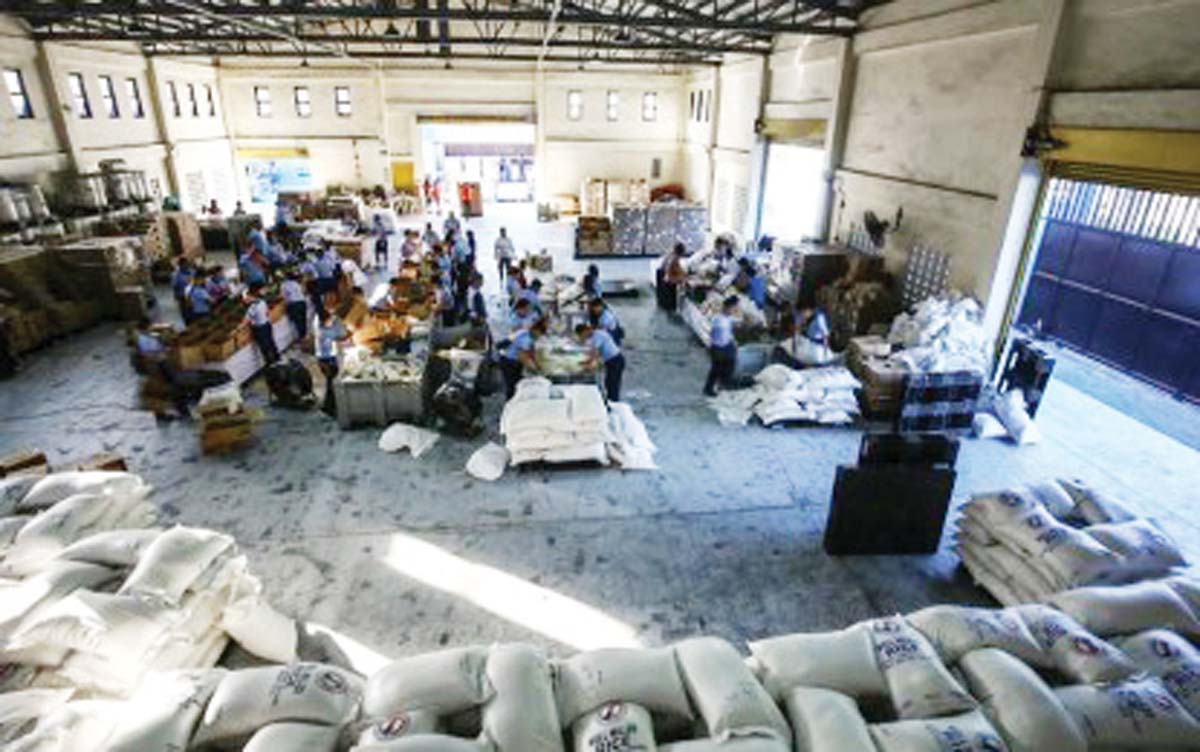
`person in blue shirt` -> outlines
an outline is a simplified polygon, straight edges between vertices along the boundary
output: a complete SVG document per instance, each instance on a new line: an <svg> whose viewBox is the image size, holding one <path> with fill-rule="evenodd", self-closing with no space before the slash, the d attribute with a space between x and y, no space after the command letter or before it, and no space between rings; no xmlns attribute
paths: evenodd
<svg viewBox="0 0 1200 752"><path fill-rule="evenodd" d="M581 283L583 294L586 298L598 298L602 297L598 266L594 264L590 264L584 277Z"/></svg>
<svg viewBox="0 0 1200 752"><path fill-rule="evenodd" d="M766 291L767 285L765 277L759 273L755 265L747 257L738 260L740 271L738 288L743 290L748 298L760 309L764 309L766 304Z"/></svg>
<svg viewBox="0 0 1200 752"><path fill-rule="evenodd" d="M331 247L327 247L317 258L315 262L317 285L319 291L323 295L337 288L337 275L340 269L340 258Z"/></svg>
<svg viewBox="0 0 1200 752"><path fill-rule="evenodd" d="M212 302L206 286L207 276L203 273L198 271L188 289L187 298L189 315L184 319L189 323L208 316L211 312Z"/></svg>
<svg viewBox="0 0 1200 752"><path fill-rule="evenodd" d="M625 361L622 351L611 335L604 330L593 328L588 322L576 325L575 332L577 340L589 348L589 355L585 366L591 370L602 364L604 369L604 389L607 400L611 402L619 401Z"/></svg>
<svg viewBox="0 0 1200 752"><path fill-rule="evenodd" d="M599 330L607 332L618 345L622 345L626 333L616 316L601 298L592 298L588 303L587 309L588 321L593 328Z"/></svg>
<svg viewBox="0 0 1200 752"><path fill-rule="evenodd" d="M459 220L456 216L454 211L450 211L443 224L443 231L445 235L449 236L452 232L456 232L460 229L461 225Z"/></svg>
<svg viewBox="0 0 1200 752"><path fill-rule="evenodd" d="M514 332L529 328L540 319L540 318L527 300L518 300L517 304L509 316L510 331Z"/></svg>
<svg viewBox="0 0 1200 752"><path fill-rule="evenodd" d="M523 300L528 302L534 311L540 316L543 314L540 298L540 291L542 288L542 283L540 279L535 279L529 286L522 289L518 292L518 300Z"/></svg>
<svg viewBox="0 0 1200 752"><path fill-rule="evenodd" d="M506 399L511 399L515 393L516 386L522 378L526 368L534 372L539 371L536 356L536 343L546 332L546 324L544 320L538 320L529 328L516 332L503 351L499 360L501 370L505 383Z"/></svg>
<svg viewBox="0 0 1200 752"><path fill-rule="evenodd" d="M280 291L284 301L286 314L296 331L297 340L302 340L307 336L308 322L308 308L307 295L301 282L300 275L295 271L290 271L281 286Z"/></svg>
<svg viewBox="0 0 1200 752"><path fill-rule="evenodd" d="M252 228L247 235L247 243L253 247L255 251L265 257L269 254L269 249L270 243L264 231L258 228Z"/></svg>
<svg viewBox="0 0 1200 752"><path fill-rule="evenodd" d="M338 362L337 355L339 343L347 339L349 335L341 321L333 313L319 307L314 328L314 351L319 367L326 379L326 387L322 409L327 415L336 416L336 403L333 385L338 371Z"/></svg>
<svg viewBox="0 0 1200 752"><path fill-rule="evenodd" d="M267 280L265 271L259 264L253 251L253 246L249 245L247 247L239 258L239 268L242 279L247 285L265 284Z"/></svg>
<svg viewBox="0 0 1200 752"><path fill-rule="evenodd" d="M728 388L734 374L737 357L737 346L733 331L734 325L734 316L737 314L740 302L738 296L734 295L726 298L723 303L721 312L713 316L711 323L709 352L711 365L706 380L703 392L706 396L715 397L716 393L715 387L720 384L722 388Z"/></svg>
<svg viewBox="0 0 1200 752"><path fill-rule="evenodd" d="M805 338L818 345L828 345L830 330L827 318L823 309L819 307L801 309L797 321L797 328Z"/></svg>
<svg viewBox="0 0 1200 752"><path fill-rule="evenodd" d="M470 291L468 303L468 313L471 323L477 327L487 327L487 310L486 301L482 291L484 281L482 274L476 273L471 277Z"/></svg>
<svg viewBox="0 0 1200 752"><path fill-rule="evenodd" d="M271 364L279 360L279 354L274 338L268 305L262 296L262 285L251 285L249 289L244 295L244 302L247 307L244 319L249 325L252 336L265 362Z"/></svg>
<svg viewBox="0 0 1200 752"><path fill-rule="evenodd" d="M172 276L172 290L181 312L185 311L186 307L186 293L188 288L192 281L194 271L190 263L185 258L179 258L176 263L176 268Z"/></svg>
<svg viewBox="0 0 1200 752"><path fill-rule="evenodd" d="M229 283L225 276L224 268L217 266L212 269L209 277L206 283L206 288L213 304L216 305L220 303L228 297L231 291Z"/></svg>

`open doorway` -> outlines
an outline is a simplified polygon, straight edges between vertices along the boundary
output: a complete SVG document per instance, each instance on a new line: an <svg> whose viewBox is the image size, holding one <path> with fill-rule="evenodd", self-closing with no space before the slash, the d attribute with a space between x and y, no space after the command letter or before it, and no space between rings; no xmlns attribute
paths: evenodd
<svg viewBox="0 0 1200 752"><path fill-rule="evenodd" d="M453 210L467 216L482 216L490 208L501 208L507 213L524 206L532 210L536 187L534 183L534 125L527 123L493 122L467 123L438 122L420 124L422 186L427 179L436 185L437 211Z"/></svg>
<svg viewBox="0 0 1200 752"><path fill-rule="evenodd" d="M771 141L767 145L766 167L758 235L769 235L789 244L817 236L820 231L820 214L822 210L824 185L822 177L825 166L824 149L791 143Z"/></svg>
<svg viewBox="0 0 1200 752"><path fill-rule="evenodd" d="M1017 318L1018 327L1052 345L1057 359L1054 377L1188 444L1200 448L1200 302L1200 198L1121 185L1055 177L1047 183L1033 235L1030 272Z"/></svg>

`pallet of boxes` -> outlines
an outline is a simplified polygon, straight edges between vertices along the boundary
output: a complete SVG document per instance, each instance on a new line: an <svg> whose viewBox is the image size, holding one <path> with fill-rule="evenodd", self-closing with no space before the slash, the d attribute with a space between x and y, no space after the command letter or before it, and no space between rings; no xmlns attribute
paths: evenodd
<svg viewBox="0 0 1200 752"><path fill-rule="evenodd" d="M205 390L194 412L199 424L199 432L202 451L206 454L220 454L243 448L252 441L256 424L263 419L263 412L259 409L246 407L237 384L228 384Z"/></svg>
<svg viewBox="0 0 1200 752"><path fill-rule="evenodd" d="M909 372L903 363L889 359L892 347L883 336L867 335L850 339L847 349L847 366L862 384L860 399L864 414L868 418L878 419L896 417L901 407Z"/></svg>

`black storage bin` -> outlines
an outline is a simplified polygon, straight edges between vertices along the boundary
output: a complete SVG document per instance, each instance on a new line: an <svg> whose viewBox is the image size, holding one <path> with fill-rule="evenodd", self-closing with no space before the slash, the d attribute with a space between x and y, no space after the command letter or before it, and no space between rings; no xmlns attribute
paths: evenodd
<svg viewBox="0 0 1200 752"><path fill-rule="evenodd" d="M1002 395L1014 388L1020 388L1024 394L1026 410L1031 418L1035 416L1055 365L1055 358L1042 346L1024 337L1015 337L997 389Z"/></svg>
<svg viewBox="0 0 1200 752"><path fill-rule="evenodd" d="M841 466L837 471L823 545L826 553L833 555L884 555L931 554L938 550L957 472L947 467L894 464L876 464L861 467Z"/></svg>

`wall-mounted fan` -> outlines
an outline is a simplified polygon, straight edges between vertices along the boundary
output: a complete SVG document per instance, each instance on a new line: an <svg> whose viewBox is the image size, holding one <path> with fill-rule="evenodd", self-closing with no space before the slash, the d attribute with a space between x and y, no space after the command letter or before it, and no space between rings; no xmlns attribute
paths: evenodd
<svg viewBox="0 0 1200 752"><path fill-rule="evenodd" d="M886 233L896 231L900 227L903 217L903 210L901 206L897 211L894 221L890 223L879 219L873 211L866 211L864 215L864 226L874 246L881 249L884 245Z"/></svg>

